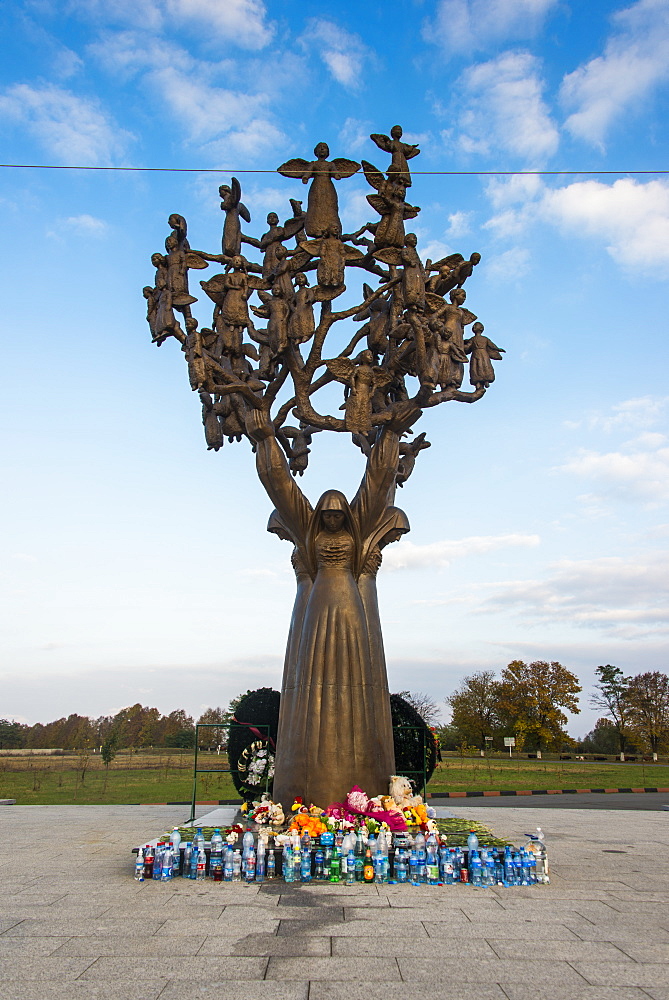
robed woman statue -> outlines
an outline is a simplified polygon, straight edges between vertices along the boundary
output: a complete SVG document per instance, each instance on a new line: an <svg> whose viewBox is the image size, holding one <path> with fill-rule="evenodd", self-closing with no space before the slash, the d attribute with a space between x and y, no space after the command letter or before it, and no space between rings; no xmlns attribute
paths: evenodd
<svg viewBox="0 0 669 1000"><path fill-rule="evenodd" d="M298 797L322 806L342 800L354 784L363 787L370 796L387 793L389 777L395 772L389 693L377 610L369 616L358 583L370 570L370 559L396 523L396 508L391 508L399 457L399 435L388 426L382 429L371 452L361 485L351 504L337 489L325 492L313 509L295 482L270 424L256 410L247 417L247 431L256 444L257 473L276 509L270 531L280 522L280 535L293 541L296 576L309 575L311 587L302 582L292 622L284 674L277 741L273 798L286 804Z"/></svg>

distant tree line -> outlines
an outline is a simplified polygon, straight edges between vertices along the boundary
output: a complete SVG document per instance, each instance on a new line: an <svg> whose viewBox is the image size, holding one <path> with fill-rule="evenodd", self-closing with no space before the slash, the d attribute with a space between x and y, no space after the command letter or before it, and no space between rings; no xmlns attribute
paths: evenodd
<svg viewBox="0 0 669 1000"><path fill-rule="evenodd" d="M619 668L609 664L595 668L598 680L590 700L592 706L602 711L602 716L582 741L576 742L566 731L567 711L576 714L580 712L578 696L582 689L577 677L559 662L536 661L528 664L516 659L503 669L499 678L491 671L480 671L464 678L458 689L445 699L451 713L451 721L439 730L442 748L446 750L467 746L480 748L503 749L504 736L515 736L517 751L553 751L574 750L590 753L613 754L624 752L669 753L669 676L659 672L650 672L627 678Z"/></svg>
<svg viewBox="0 0 669 1000"><path fill-rule="evenodd" d="M559 662L513 660L502 670L499 679L492 670L479 671L464 678L458 688L444 700L452 715L448 724L439 725L440 711L438 703L424 693L398 692L438 734L442 750L456 750L461 748L504 749L504 736L515 736L517 752L577 750L582 752L606 754L644 752L669 753L669 676L659 672L648 672L627 678L620 669L609 664L595 668L598 679L590 703L603 712L592 731L579 743L566 733L567 711L576 714L580 712L578 696L582 689L577 677ZM95 719L74 714L47 724L26 725L0 718L0 748L61 748L68 750L102 747L106 764L120 749L159 747L194 748L196 735L194 719L180 709L163 716L158 709L135 704L113 715ZM199 731L200 747L226 747L230 723L243 694L230 701L228 708L208 707L196 721L207 726Z"/></svg>

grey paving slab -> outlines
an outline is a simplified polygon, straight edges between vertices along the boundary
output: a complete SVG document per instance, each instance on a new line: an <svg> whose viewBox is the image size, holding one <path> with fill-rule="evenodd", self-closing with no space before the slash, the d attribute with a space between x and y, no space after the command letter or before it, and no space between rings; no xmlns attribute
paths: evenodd
<svg viewBox="0 0 669 1000"><path fill-rule="evenodd" d="M414 991L408 993L406 984L401 987L402 992L398 991L397 981L377 981L369 983L362 983L312 982L308 1000L391 1000L396 997L406 996L413 997L417 995ZM487 985L477 985L475 998L472 994L471 987L454 984L446 984L437 980L429 985L429 1000L507 1000L506 993L498 986L493 984Z"/></svg>
<svg viewBox="0 0 669 1000"><path fill-rule="evenodd" d="M193 956L197 954L206 940L205 935L191 936L182 935L167 937L155 935L151 936L120 937L116 936L73 937L57 945L57 956L94 957L150 957Z"/></svg>
<svg viewBox="0 0 669 1000"><path fill-rule="evenodd" d="M454 924L447 920L440 922L423 921L423 925L429 937L434 938L452 937L456 939L464 939L479 940L488 938L498 940L533 940L542 943L547 940L557 941L562 940L576 941L580 938L571 928L559 923L538 923L532 919L522 920L517 919L471 922L464 924Z"/></svg>
<svg viewBox="0 0 669 1000"><path fill-rule="evenodd" d="M373 982L382 979L389 982L394 981L396 985L400 980L400 973L395 961L384 958L295 958L273 957L269 959L266 976L267 980L284 980L307 979L312 982L318 980L330 981Z"/></svg>
<svg viewBox="0 0 669 1000"><path fill-rule="evenodd" d="M238 980L258 980L263 979L268 959L253 957L192 957L136 958L102 957L89 966L81 976L81 980L154 980L160 977L177 980L225 980L233 977Z"/></svg>
<svg viewBox="0 0 669 1000"><path fill-rule="evenodd" d="M578 962L573 965L590 985L632 986L643 987L648 986L669 987L669 964L628 962L616 962L602 963Z"/></svg>
<svg viewBox="0 0 669 1000"><path fill-rule="evenodd" d="M648 992L636 987L604 987L580 986L576 995L573 988L567 987L563 989L553 984L545 989L538 987L534 988L523 985L504 983L504 992L508 1000L575 1000L575 996L580 1000L647 1000ZM657 1000L669 1000L669 998L657 998Z"/></svg>
<svg viewBox="0 0 669 1000"><path fill-rule="evenodd" d="M110 920L102 918L98 919L66 919L61 922L49 919L27 918L7 931L5 936L30 936L35 937L66 936L82 936L101 937L107 935L115 935L138 936L155 934L163 925L165 920L119 919Z"/></svg>
<svg viewBox="0 0 669 1000"><path fill-rule="evenodd" d="M332 950L330 936L321 937L301 935L279 936L268 934L251 933L236 938L213 936L208 937L198 952L198 956L239 956L256 957L283 956L289 957L310 956L330 956Z"/></svg>
<svg viewBox="0 0 669 1000"><path fill-rule="evenodd" d="M624 961L627 956L615 945L609 942L559 941L543 940L538 954L527 940L498 940L489 938L488 943L500 959L526 960L537 957L541 962L552 961L580 962L589 961L596 962L611 961L616 962Z"/></svg>
<svg viewBox="0 0 669 1000"><path fill-rule="evenodd" d="M20 982L14 981L4 984L0 981L0 1000L119 1000L119 990L117 982L98 983L74 981L42 980L38 982ZM124 982L122 1000L158 1000L166 987L166 980L137 983Z"/></svg>
<svg viewBox="0 0 669 1000"><path fill-rule="evenodd" d="M394 957L407 956L428 958L445 957L475 960L487 957L494 960L498 956L489 943L479 938L473 940L469 938L414 938L395 935L388 936L370 935L372 936L332 937L332 955L337 956L347 956Z"/></svg>
<svg viewBox="0 0 669 1000"><path fill-rule="evenodd" d="M186 994L187 1000L239 1000L244 997L251 997L255 1000L309 1000L309 985L307 981L300 982L254 981L250 993L248 981L238 981L228 980L216 982L187 982L187 995L184 982L168 983L160 996L160 1000L184 1000Z"/></svg>
<svg viewBox="0 0 669 1000"><path fill-rule="evenodd" d="M61 955L62 938L40 938L0 937L0 960L11 960L11 956L49 956L58 950Z"/></svg>
<svg viewBox="0 0 669 1000"><path fill-rule="evenodd" d="M22 981L52 979L67 981L78 979L93 962L91 958L55 957L51 956L43 957L28 955L15 955L9 960L3 962L2 975L3 981Z"/></svg>
<svg viewBox="0 0 669 1000"><path fill-rule="evenodd" d="M539 977L544 985L569 986L577 989L587 982L572 966L565 962L544 963L539 961L495 960L484 959L476 962L461 962L456 959L445 959L437 958L430 960L402 957L398 957L398 963L404 980L408 982L445 982L452 981L462 983L522 983L535 984Z"/></svg>
<svg viewBox="0 0 669 1000"><path fill-rule="evenodd" d="M653 943L635 940L634 942L616 942L617 947L637 962L643 963L648 962L652 963L663 962L669 963L669 942L663 942Z"/></svg>
<svg viewBox="0 0 669 1000"><path fill-rule="evenodd" d="M281 921L277 932L278 936L294 935L298 934L311 936L352 937L370 934L369 928L373 928L373 933L380 935L392 935L393 932L405 934L414 938L428 937L423 922L406 919L403 924L394 923L386 924L371 922L366 924L367 929L362 921L349 920L344 922L321 922L291 920Z"/></svg>

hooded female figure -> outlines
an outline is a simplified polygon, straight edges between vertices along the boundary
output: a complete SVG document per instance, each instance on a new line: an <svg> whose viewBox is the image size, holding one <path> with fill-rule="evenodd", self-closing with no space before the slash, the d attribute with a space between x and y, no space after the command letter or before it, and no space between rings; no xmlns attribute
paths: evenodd
<svg viewBox="0 0 669 1000"><path fill-rule="evenodd" d="M343 799L354 785L360 785L371 795L385 794L394 765L392 726L385 668L380 672L378 658L372 656L366 613L358 585L367 544L384 522L399 457L397 434L384 428L372 450L360 489L351 504L339 490L326 491L313 509L290 474L286 461L269 424L261 425L256 410L247 423L247 430L256 443L256 459L259 476L312 580L298 637L294 619L285 667L279 723L273 797L286 805L297 796L323 807Z"/></svg>

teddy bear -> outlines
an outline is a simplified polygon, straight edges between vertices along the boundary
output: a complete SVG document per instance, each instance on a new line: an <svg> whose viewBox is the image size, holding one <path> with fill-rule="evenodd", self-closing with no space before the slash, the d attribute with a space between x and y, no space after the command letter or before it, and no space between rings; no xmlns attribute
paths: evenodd
<svg viewBox="0 0 669 1000"><path fill-rule="evenodd" d="M406 809L423 804L422 796L413 795L410 780L403 776L393 775L390 779L389 794L400 809Z"/></svg>

